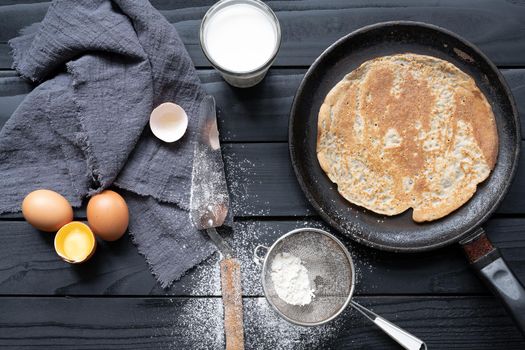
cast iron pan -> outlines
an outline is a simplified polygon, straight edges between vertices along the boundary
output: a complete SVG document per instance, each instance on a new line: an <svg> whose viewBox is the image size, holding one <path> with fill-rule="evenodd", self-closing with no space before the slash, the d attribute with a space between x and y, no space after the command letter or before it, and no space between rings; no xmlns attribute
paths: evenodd
<svg viewBox="0 0 525 350"><path fill-rule="evenodd" d="M323 52L306 73L298 89L291 110L289 129L289 145L292 164L301 187L311 204L328 223L342 233L361 243L378 249L399 252L421 252L444 246L462 240L471 262L479 263L480 258L491 260L476 267L480 271L499 257L479 227L496 209L508 190L517 167L520 147L520 129L517 110L509 89L500 72L478 48L452 32L436 26L423 23L404 22L386 22L364 27L340 39ZM331 182L319 165L316 154L317 126L318 111L328 91L348 73L366 61L378 57L398 53L413 53L429 55L449 61L473 78L490 103L496 119L499 138L499 151L497 163L489 178L478 186L476 194L459 209L442 219L428 223L419 224L412 221L412 210L392 217L376 214L361 207L350 204L338 193L336 185ZM521 323L521 328L525 330L525 294L521 287ZM493 288L498 288L504 283L498 280L498 286ZM487 283L495 284L494 278ZM517 307L506 303L509 308Z"/></svg>

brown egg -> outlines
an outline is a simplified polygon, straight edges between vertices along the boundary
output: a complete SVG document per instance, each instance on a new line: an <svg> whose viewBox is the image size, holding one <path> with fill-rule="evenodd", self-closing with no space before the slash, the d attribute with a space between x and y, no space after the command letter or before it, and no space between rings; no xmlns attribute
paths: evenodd
<svg viewBox="0 0 525 350"><path fill-rule="evenodd" d="M41 189L32 192L27 195L23 201L22 206L22 212L24 217L31 225L40 230L50 232L54 232L58 230L63 226L73 220L73 210L66 198L54 191Z"/></svg>
<svg viewBox="0 0 525 350"><path fill-rule="evenodd" d="M128 208L124 199L116 192L110 190L106 190L92 197L89 201L87 207L87 217L89 226L97 236L107 241L114 241L120 238L125 232L128 226L129 218Z"/></svg>

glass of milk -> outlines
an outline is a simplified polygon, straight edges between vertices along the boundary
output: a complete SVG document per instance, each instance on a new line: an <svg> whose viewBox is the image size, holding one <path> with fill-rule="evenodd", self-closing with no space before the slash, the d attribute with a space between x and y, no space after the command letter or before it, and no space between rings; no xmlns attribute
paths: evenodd
<svg viewBox="0 0 525 350"><path fill-rule="evenodd" d="M258 0L221 0L211 7L204 16L200 29L200 38L201 46L205 55L211 63L221 74L228 83L234 86L243 88L253 86L260 82L273 62L280 46L281 34L279 22L273 11L265 4Z"/></svg>

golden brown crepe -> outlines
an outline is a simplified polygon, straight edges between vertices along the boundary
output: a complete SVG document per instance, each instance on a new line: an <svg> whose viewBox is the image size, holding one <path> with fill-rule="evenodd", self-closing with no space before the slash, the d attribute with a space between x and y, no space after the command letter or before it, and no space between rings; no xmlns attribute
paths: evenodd
<svg viewBox="0 0 525 350"><path fill-rule="evenodd" d="M449 62L434 57L412 54L400 54L377 58L364 63L331 89L320 108L318 122L317 155L321 166L331 180L336 183L342 196L351 202L380 214L395 215L413 207L413 220L419 222L435 220L444 217L465 203L474 195L478 184L486 179L495 165L498 151L498 138L495 120L491 107L473 79Z"/></svg>

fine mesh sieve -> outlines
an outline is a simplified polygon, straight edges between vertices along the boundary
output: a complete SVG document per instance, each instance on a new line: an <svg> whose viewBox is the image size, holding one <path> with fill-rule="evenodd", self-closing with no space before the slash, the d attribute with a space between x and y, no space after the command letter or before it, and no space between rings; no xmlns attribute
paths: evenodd
<svg viewBox="0 0 525 350"><path fill-rule="evenodd" d="M309 326L318 325L330 321L342 312L348 304L354 291L355 275L352 259L347 250L339 240L332 235L322 230L311 228L294 230L283 236L269 248L263 261L262 284L267 299L280 315L289 321L298 325ZM300 259L303 265L307 269L310 281L310 285L314 291L315 296L309 304L303 306L291 305L280 299L274 288L271 275L273 259L280 253L289 253ZM257 257L257 248L264 248L260 246L255 249Z"/></svg>
<svg viewBox="0 0 525 350"><path fill-rule="evenodd" d="M264 292L268 301L280 316L292 323L303 326L313 326L323 324L337 317L346 307L350 303L352 307L380 328L403 347L409 350L426 350L426 345L423 341L356 302L351 300L354 291L355 279L355 271L352 259L346 247L334 236L322 230L313 228L303 228L294 230L284 235L269 248L261 245L257 246L254 251L254 258L257 263L262 263L262 283ZM271 274L273 261L279 253L288 253L300 259L302 264L307 270L311 287L314 291L315 296L309 304L301 306L289 304L279 297L274 287ZM258 252L263 249L267 249L265 256L261 257Z"/></svg>

